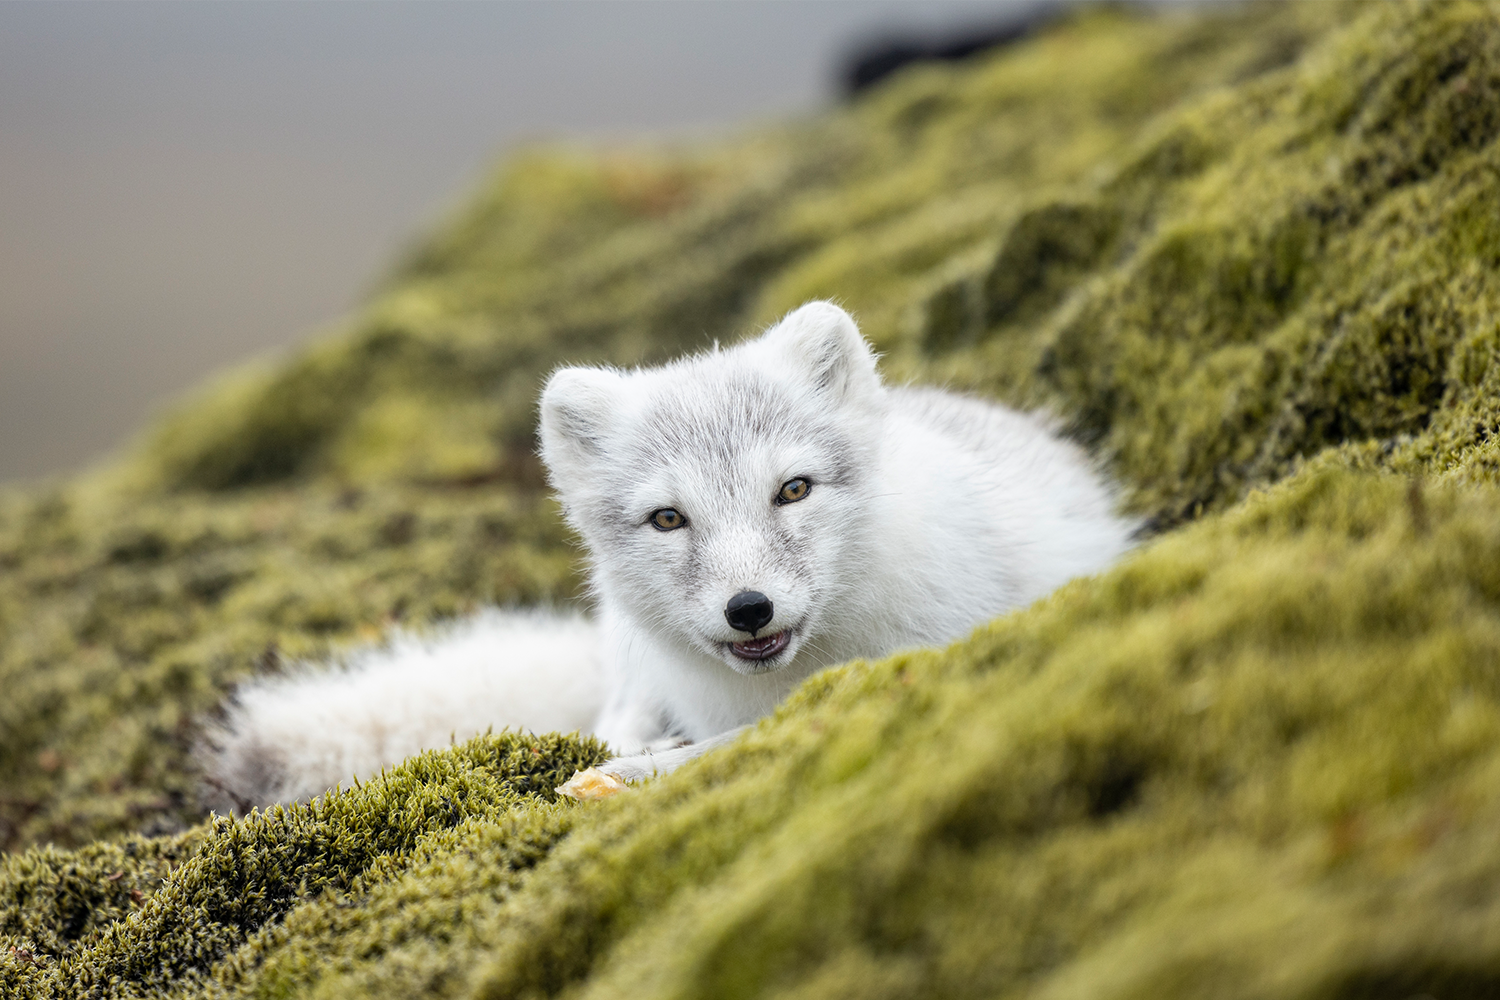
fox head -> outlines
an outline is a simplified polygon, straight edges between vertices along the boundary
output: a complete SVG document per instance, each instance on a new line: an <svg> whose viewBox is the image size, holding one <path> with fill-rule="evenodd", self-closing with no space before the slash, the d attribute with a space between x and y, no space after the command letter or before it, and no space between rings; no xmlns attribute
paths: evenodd
<svg viewBox="0 0 1500 1000"><path fill-rule="evenodd" d="M590 551L595 592L646 629L710 655L745 675L784 668L799 656L829 662L831 632L846 623L851 611L840 603L866 534L865 511L885 395L872 353L849 314L829 302L801 306L756 339L649 369L564 368L551 375L540 400L541 454L568 519Z"/></svg>

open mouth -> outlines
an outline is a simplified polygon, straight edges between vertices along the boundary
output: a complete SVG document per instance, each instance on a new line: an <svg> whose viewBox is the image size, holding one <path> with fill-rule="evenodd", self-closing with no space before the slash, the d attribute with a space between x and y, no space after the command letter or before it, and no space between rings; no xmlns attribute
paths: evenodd
<svg viewBox="0 0 1500 1000"><path fill-rule="evenodd" d="M789 629L774 634L754 639L731 643L730 648L733 654L740 659L755 661L762 661L775 656L788 647L792 635Z"/></svg>

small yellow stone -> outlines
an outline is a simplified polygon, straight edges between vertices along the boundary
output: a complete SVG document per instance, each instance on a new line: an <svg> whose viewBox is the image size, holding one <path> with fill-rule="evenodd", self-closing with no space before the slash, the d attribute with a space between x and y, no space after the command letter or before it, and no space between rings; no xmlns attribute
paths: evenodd
<svg viewBox="0 0 1500 1000"><path fill-rule="evenodd" d="M558 794L584 801L608 798L627 790L628 786L620 778L592 767L578 772L563 785L555 789Z"/></svg>

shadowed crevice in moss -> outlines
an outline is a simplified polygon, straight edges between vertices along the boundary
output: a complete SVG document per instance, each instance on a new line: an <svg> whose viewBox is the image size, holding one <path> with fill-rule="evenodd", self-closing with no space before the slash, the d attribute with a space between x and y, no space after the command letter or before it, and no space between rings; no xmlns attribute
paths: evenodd
<svg viewBox="0 0 1500 1000"><path fill-rule="evenodd" d="M1391 1000L1423 994L1455 1000L1478 1000L1500 994L1500 978L1493 968L1475 966L1471 967L1418 954L1407 957L1384 968L1376 967L1353 972L1317 995L1333 1000Z"/></svg>

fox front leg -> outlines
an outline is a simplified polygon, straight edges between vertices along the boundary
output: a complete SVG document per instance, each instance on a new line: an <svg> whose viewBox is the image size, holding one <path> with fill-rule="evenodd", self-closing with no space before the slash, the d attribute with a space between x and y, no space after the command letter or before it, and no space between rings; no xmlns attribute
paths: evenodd
<svg viewBox="0 0 1500 1000"><path fill-rule="evenodd" d="M657 750L648 749L644 752L636 755L612 758L599 765L598 769L628 782L639 781L660 774L668 773L688 762L718 747L727 745L732 742L748 727L742 726L698 742Z"/></svg>

